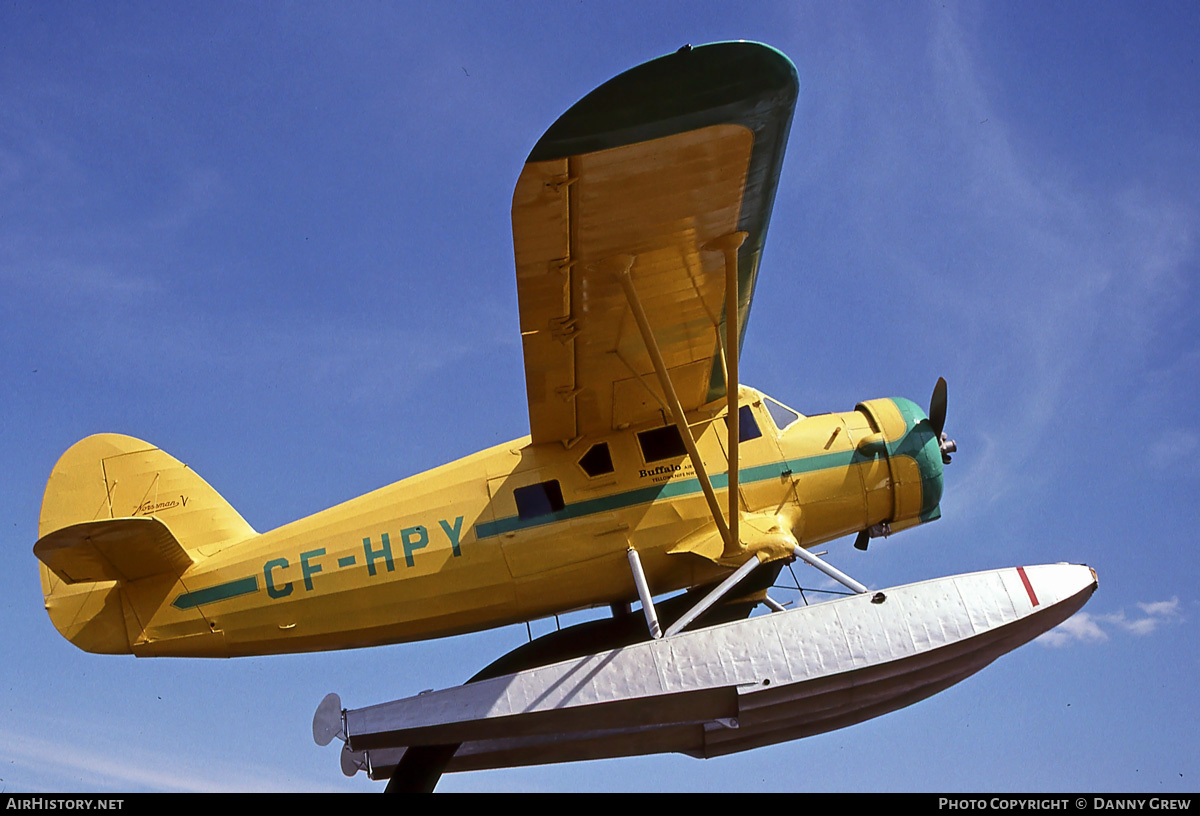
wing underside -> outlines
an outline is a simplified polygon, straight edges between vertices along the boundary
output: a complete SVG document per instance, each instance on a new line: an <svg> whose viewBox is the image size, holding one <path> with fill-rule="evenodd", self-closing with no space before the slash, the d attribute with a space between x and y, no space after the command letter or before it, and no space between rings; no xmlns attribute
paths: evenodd
<svg viewBox="0 0 1200 816"><path fill-rule="evenodd" d="M664 395L619 277L626 268L684 411L718 407L726 389L721 340L725 336L726 258L713 244L739 232L747 233L737 255L737 337L743 336L798 87L794 67L781 53L754 43L721 43L681 51L635 68L606 83L567 111L536 144L516 185L512 210L520 318L533 442L567 442L667 416Z"/></svg>

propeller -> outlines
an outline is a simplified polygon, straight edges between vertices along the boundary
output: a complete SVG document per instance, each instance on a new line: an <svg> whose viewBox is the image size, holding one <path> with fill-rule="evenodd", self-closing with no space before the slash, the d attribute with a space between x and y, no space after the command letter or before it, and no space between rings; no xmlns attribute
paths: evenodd
<svg viewBox="0 0 1200 816"><path fill-rule="evenodd" d="M931 426L938 438L943 464L948 464L952 461L950 454L956 452L957 448L955 441L948 438L944 430L947 408L947 385L944 378L939 377L930 400L930 406L928 415Z"/></svg>

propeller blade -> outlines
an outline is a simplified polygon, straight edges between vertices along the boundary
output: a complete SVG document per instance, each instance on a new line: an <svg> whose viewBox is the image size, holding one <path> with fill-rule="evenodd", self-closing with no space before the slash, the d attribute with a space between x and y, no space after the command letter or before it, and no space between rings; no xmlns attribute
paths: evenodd
<svg viewBox="0 0 1200 816"><path fill-rule="evenodd" d="M939 438L942 436L945 424L947 408L947 385L944 378L939 377L931 398L928 416L934 432Z"/></svg>

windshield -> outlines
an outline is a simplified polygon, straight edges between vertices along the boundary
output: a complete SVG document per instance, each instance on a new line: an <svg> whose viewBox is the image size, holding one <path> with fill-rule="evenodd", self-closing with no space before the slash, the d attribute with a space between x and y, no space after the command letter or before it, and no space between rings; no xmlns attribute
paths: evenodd
<svg viewBox="0 0 1200 816"><path fill-rule="evenodd" d="M784 430L793 423L802 417L799 413L769 397L763 396L763 402L766 407L769 414L779 430Z"/></svg>

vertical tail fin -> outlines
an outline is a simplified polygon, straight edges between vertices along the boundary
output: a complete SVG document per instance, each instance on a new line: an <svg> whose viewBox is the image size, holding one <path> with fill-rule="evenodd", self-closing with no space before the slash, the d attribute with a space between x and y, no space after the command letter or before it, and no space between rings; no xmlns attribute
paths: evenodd
<svg viewBox="0 0 1200 816"><path fill-rule="evenodd" d="M194 562L256 534L235 509L190 468L147 442L117 434L99 434L82 439L63 454L50 475L43 500L39 524L39 540L33 549L39 560L46 607L59 633L83 650L102 653L130 653L130 640L140 629L130 605L121 598L124 585L161 575L177 576Z"/></svg>

